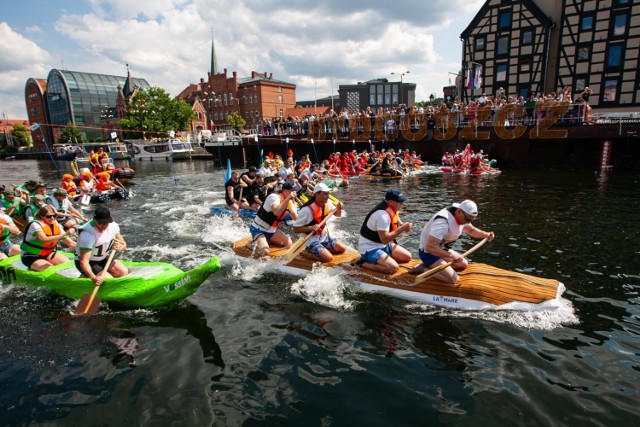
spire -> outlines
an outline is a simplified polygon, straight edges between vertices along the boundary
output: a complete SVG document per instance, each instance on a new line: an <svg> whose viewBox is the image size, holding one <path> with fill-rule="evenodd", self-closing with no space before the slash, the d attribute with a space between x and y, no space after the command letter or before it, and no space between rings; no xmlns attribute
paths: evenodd
<svg viewBox="0 0 640 427"><path fill-rule="evenodd" d="M130 76L130 72L128 63L126 64L127 70L127 77L125 81L124 86L122 90L124 98L127 99L131 96L135 89L135 87L132 80Z"/></svg>
<svg viewBox="0 0 640 427"><path fill-rule="evenodd" d="M213 35L213 30L212 32L212 36L211 57L211 73L212 75L219 74L219 69L217 60L215 52L214 42Z"/></svg>

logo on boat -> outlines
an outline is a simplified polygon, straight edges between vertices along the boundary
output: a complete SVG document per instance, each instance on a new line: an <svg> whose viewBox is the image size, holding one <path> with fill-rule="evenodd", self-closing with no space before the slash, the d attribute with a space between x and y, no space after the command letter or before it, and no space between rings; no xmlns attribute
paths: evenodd
<svg viewBox="0 0 640 427"><path fill-rule="evenodd" d="M165 286L164 288L165 292L170 292L178 289L184 286L189 283L190 279L191 278L187 275L175 283Z"/></svg>
<svg viewBox="0 0 640 427"><path fill-rule="evenodd" d="M5 283L8 284L13 283L11 282L16 282L16 276L15 271L13 267L0 267L0 280Z"/></svg>
<svg viewBox="0 0 640 427"><path fill-rule="evenodd" d="M443 303L453 304L457 304L459 303L457 298L450 297L446 296L433 296L432 299L434 302Z"/></svg>

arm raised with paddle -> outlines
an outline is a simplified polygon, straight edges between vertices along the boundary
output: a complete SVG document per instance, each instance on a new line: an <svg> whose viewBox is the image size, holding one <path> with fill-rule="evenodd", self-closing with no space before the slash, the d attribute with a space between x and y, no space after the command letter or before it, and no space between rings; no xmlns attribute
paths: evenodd
<svg viewBox="0 0 640 427"><path fill-rule="evenodd" d="M310 238L316 233L315 228L314 230L297 240L291 247L285 255L286 260L290 261L297 257L300 253L305 247L305 245ZM329 213L318 225L318 229L325 225L329 218L334 214L335 210Z"/></svg>
<svg viewBox="0 0 640 427"><path fill-rule="evenodd" d="M417 276L414 281L414 285L416 285L423 282L434 275L448 267L454 264L457 260L452 260L452 261L442 264L423 273ZM461 255L461 258L464 258L470 255L477 250L487 242L489 238L485 238L482 240L473 247Z"/></svg>

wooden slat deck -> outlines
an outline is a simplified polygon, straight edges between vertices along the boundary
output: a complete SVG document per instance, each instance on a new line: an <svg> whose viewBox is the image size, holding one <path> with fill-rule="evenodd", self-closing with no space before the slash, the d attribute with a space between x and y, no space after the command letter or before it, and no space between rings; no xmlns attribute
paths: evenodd
<svg viewBox="0 0 640 427"><path fill-rule="evenodd" d="M460 281L454 285L445 283L435 279L428 279L414 287L415 276L407 272L420 263L420 259L413 259L409 262L401 265L397 273L390 275L384 274L350 265L359 258L358 252L350 250L343 254L335 255L331 263L322 264L326 267L339 267L345 270L348 276L357 281L374 285L414 292L420 294L445 295L449 297L462 298L481 301L499 306L508 303L518 301L536 304L556 298L560 283L554 279L545 279L534 276L502 269L480 263L471 263L467 269L459 273ZM250 236L233 243L232 248L238 256L248 258L252 256L250 249L246 246L250 241ZM286 266L311 271L313 267L314 261L299 255ZM275 258L285 255L289 248L275 248L270 248L269 256Z"/></svg>

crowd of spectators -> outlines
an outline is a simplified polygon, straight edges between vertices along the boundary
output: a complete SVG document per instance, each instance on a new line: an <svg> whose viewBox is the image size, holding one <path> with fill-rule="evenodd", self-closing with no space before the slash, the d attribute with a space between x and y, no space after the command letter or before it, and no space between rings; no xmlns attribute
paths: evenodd
<svg viewBox="0 0 640 427"><path fill-rule="evenodd" d="M589 98L592 91L587 87L574 98L570 88L560 88L556 91L545 94L538 92L527 96L509 95L500 87L493 96L483 93L475 99L467 103L457 100L450 102L441 101L434 105L419 105L409 106L401 104L393 107L367 108L361 111L356 111L343 108L338 112L331 109L325 114L297 116L268 119L259 122L256 127L256 132L263 136L273 136L309 134L309 127L315 125L314 133L320 130L329 135L336 133L337 138L349 136L350 126L356 126L360 132L364 130L364 120L369 119L372 131L376 125L383 126L385 134L391 135L397 130L416 130L424 119L428 129L433 129L437 126L436 113L449 113L445 117L459 129L471 122L475 122L478 108L489 107L491 112L478 125L489 127L495 124L496 115L504 106L514 105L523 109L523 115L516 114L516 109L511 109L507 115L504 125L509 126L521 125L534 126L542 121L551 107L564 105L568 109L559 121L566 124L581 124L590 122L590 113ZM408 114L411 118L406 120Z"/></svg>

